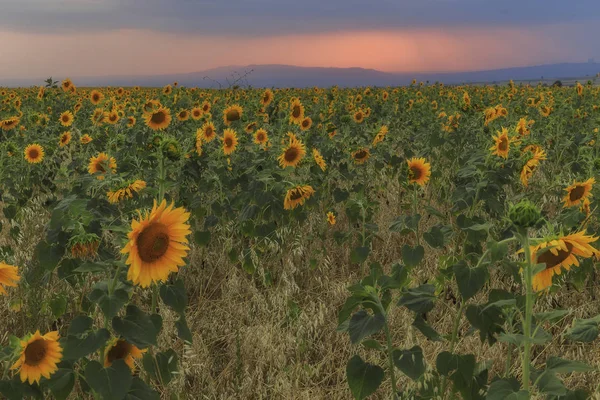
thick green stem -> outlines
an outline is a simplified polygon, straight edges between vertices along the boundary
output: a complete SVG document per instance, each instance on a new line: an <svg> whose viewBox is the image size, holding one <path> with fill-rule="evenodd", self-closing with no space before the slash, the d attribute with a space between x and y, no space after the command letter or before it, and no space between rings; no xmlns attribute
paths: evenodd
<svg viewBox="0 0 600 400"><path fill-rule="evenodd" d="M466 308L466 303L463 301L460 306L454 321L453 325L453 329L450 344L450 348L448 352L453 353L455 348L458 337L458 332L460 325L460 323L465 306ZM447 376L444 376L442 380L442 387L441 394L445 399L445 395L447 388L448 381L447 380Z"/></svg>
<svg viewBox="0 0 600 400"><path fill-rule="evenodd" d="M523 372L522 383L525 390L529 391L530 385L530 369L531 347L531 331L533 307L533 292L532 288L533 276L532 272L533 267L531 261L531 253L529 243L528 231L525 228L521 233L523 247L525 254L525 270L524 268L526 297L525 314L524 335L525 336L524 349L522 357L522 368Z"/></svg>
<svg viewBox="0 0 600 400"><path fill-rule="evenodd" d="M158 190L159 188L158 197L158 202L162 202L164 198L165 194L166 172L165 165L165 159L164 154L163 156L161 152L161 155L159 163L159 175Z"/></svg>
<svg viewBox="0 0 600 400"><path fill-rule="evenodd" d="M393 356L393 346L391 336L387 319L387 314L385 317L385 323L384 328L387 341L387 351L389 366L390 376L393 394L392 398L395 400L397 399L397 387L394 367Z"/></svg>
<svg viewBox="0 0 600 400"><path fill-rule="evenodd" d="M415 183L413 190L413 216L417 216L417 209L418 199L417 195L418 187ZM417 222L415 232L417 245L420 245L419 224L419 222Z"/></svg>

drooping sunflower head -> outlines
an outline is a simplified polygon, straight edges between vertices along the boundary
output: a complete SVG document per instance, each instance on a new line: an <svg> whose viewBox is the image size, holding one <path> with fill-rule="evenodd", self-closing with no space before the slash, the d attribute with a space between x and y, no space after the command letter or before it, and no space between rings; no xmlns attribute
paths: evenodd
<svg viewBox="0 0 600 400"><path fill-rule="evenodd" d="M36 331L35 334L31 335L20 342L21 346L21 351L19 359L12 365L11 369L19 369L20 377L21 381L31 384L40 382L42 376L49 379L51 375L58 370L57 364L62 360L62 349L58 341L59 337L57 330L41 336L40 331Z"/></svg>
<svg viewBox="0 0 600 400"><path fill-rule="evenodd" d="M85 134L81 136L80 141L81 144L87 144L91 142L93 140L92 137L87 134Z"/></svg>
<svg viewBox="0 0 600 400"><path fill-rule="evenodd" d="M117 164L114 157L109 157L106 153L100 152L96 157L91 157L88 167L88 172L92 175L96 175L98 180L103 180L108 170L112 171L112 173L115 173L117 168Z"/></svg>
<svg viewBox="0 0 600 400"><path fill-rule="evenodd" d="M327 220L330 225L335 225L336 223L336 217L334 213L330 211L330 212L327 213Z"/></svg>
<svg viewBox="0 0 600 400"><path fill-rule="evenodd" d="M283 168L290 167L296 167L304 157L306 153L305 145L298 139L292 134L288 133L289 140L287 146L283 150L282 154L278 158L279 165Z"/></svg>
<svg viewBox="0 0 600 400"><path fill-rule="evenodd" d="M44 156L44 151L43 147L38 144L34 143L27 146L24 151L24 158L28 163L35 164L39 163L43 160Z"/></svg>
<svg viewBox="0 0 600 400"><path fill-rule="evenodd" d="M229 155L233 153L235 150L237 146L238 142L238 140L236 132L232 129L227 128L229 129L225 129L222 140L223 142L223 151L225 155Z"/></svg>
<svg viewBox="0 0 600 400"><path fill-rule="evenodd" d="M370 156L370 150L366 148L362 148L357 150L352 153L352 156L356 164L363 164L368 160Z"/></svg>
<svg viewBox="0 0 600 400"><path fill-rule="evenodd" d="M128 234L128 242L121 252L128 255L126 263L129 267L127 278L141 287L147 287L154 282L162 282L166 280L171 272L177 272L179 268L185 264L184 260L189 250L187 236L191 233L190 226L187 222L191 214L181 207L175 209L173 204L168 205L164 199L159 205L155 202L151 211L137 220L132 221L131 230Z"/></svg>
<svg viewBox="0 0 600 400"><path fill-rule="evenodd" d="M225 124L225 125L230 126L232 123L241 119L243 113L243 109L240 105L235 104L226 108L223 113L223 120Z"/></svg>
<svg viewBox="0 0 600 400"><path fill-rule="evenodd" d="M429 181L431 173L431 165L425 161L425 158L412 158L409 160L407 160L408 168L408 173L409 183L415 183L421 186L423 186Z"/></svg>
<svg viewBox="0 0 600 400"><path fill-rule="evenodd" d="M105 353L104 364L104 368L111 366L114 361L122 359L132 372L135 372L135 360L142 358L147 349L140 350L139 348L123 339L113 338L107 345L107 349Z"/></svg>
<svg viewBox="0 0 600 400"><path fill-rule="evenodd" d="M574 183L565 189L567 193L563 200L565 202L563 207L569 207L578 205L583 201L593 196L592 195L591 191L595 182L595 178L591 178L585 181L581 182L574 181Z"/></svg>
<svg viewBox="0 0 600 400"><path fill-rule="evenodd" d="M327 165L322 155L318 149L314 148L312 150L313 158L315 162L319 167L322 171L326 171Z"/></svg>
<svg viewBox="0 0 600 400"><path fill-rule="evenodd" d="M61 124L61 125L67 127L72 125L74 118L73 114L69 111L65 111L60 115L59 120Z"/></svg>
<svg viewBox="0 0 600 400"><path fill-rule="evenodd" d="M284 209L289 210L295 209L295 208L304 204L315 192L311 186L307 185L300 185L295 187L288 190L285 197L284 202Z"/></svg>
<svg viewBox="0 0 600 400"><path fill-rule="evenodd" d="M66 131L61 134L59 140L59 145L60 147L64 147L70 143L72 136L70 131Z"/></svg>
<svg viewBox="0 0 600 400"><path fill-rule="evenodd" d="M7 264L3 262L0 262L0 295L4 295L7 293L5 287L5 286L10 287L16 287L18 282L20 281L20 277L18 273L18 268L15 266Z"/></svg>
<svg viewBox="0 0 600 400"><path fill-rule="evenodd" d="M153 130L162 130L166 128L170 125L172 119L169 108L161 107L152 112L144 114L144 118L146 126Z"/></svg>
<svg viewBox="0 0 600 400"><path fill-rule="evenodd" d="M544 241L534 246L530 246L531 256L531 262L534 264L545 264L545 269L538 273L533 278L533 287L535 291L540 291L552 286L552 276L561 274L563 269L569 271L572 265L579 266L579 262L576 256L587 258L600 254L591 244L597 241L598 237L586 235L584 230L581 232Z"/></svg>
<svg viewBox="0 0 600 400"><path fill-rule="evenodd" d="M257 126L257 124L256 122L252 122L248 124L247 124L245 128L245 132L248 133L253 133Z"/></svg>
<svg viewBox="0 0 600 400"><path fill-rule="evenodd" d="M74 86L72 82L69 78L67 78L62 81L61 86L64 92L70 91L70 89Z"/></svg>
<svg viewBox="0 0 600 400"><path fill-rule="evenodd" d="M19 124L20 120L18 117L12 117L1 121L1 126L4 131L9 131L13 129Z"/></svg>

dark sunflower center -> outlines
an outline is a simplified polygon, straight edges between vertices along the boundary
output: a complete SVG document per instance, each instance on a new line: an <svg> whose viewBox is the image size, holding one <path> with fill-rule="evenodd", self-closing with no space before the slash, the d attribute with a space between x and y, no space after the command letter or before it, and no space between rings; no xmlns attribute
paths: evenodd
<svg viewBox="0 0 600 400"><path fill-rule="evenodd" d="M266 94L265 94L263 98L263 102L266 103L269 101L270 97L268 93Z"/></svg>
<svg viewBox="0 0 600 400"><path fill-rule="evenodd" d="M100 95L94 94L92 98L94 102L98 102L99 100L99 96Z"/></svg>
<svg viewBox="0 0 600 400"><path fill-rule="evenodd" d="M187 117L187 112L182 112L179 114L180 118L184 118Z"/></svg>
<svg viewBox="0 0 600 400"><path fill-rule="evenodd" d="M576 201L581 199L585 193L585 187L583 186L576 186L575 188L570 191L569 196L570 201Z"/></svg>
<svg viewBox="0 0 600 400"><path fill-rule="evenodd" d="M293 162L297 159L299 152L298 154L298 149L294 147L291 147L285 151L284 157L285 161L289 162Z"/></svg>
<svg viewBox="0 0 600 400"><path fill-rule="evenodd" d="M67 142L68 138L65 134L61 139L62 144L63 143Z"/></svg>
<svg viewBox="0 0 600 400"><path fill-rule="evenodd" d="M238 111L236 110L231 110L227 112L226 117L228 121L234 121L239 120L240 116Z"/></svg>
<svg viewBox="0 0 600 400"><path fill-rule="evenodd" d="M205 131L205 136L207 137L211 137L213 134L214 133L212 127L207 127Z"/></svg>
<svg viewBox="0 0 600 400"><path fill-rule="evenodd" d="M200 116L200 112L199 110L195 110L194 109L193 114L195 117Z"/></svg>
<svg viewBox="0 0 600 400"><path fill-rule="evenodd" d="M292 200L297 200L303 197L303 195L301 191L297 189L291 193L290 198Z"/></svg>
<svg viewBox="0 0 600 400"><path fill-rule="evenodd" d="M309 122L308 120L304 120L302 123L303 128L304 127L308 127L309 126Z"/></svg>
<svg viewBox="0 0 600 400"><path fill-rule="evenodd" d="M166 119L166 115L164 112L160 111L161 112L154 113L151 118L151 121L155 124L160 124L164 123Z"/></svg>
<svg viewBox="0 0 600 400"><path fill-rule="evenodd" d="M25 364L32 366L36 366L40 364L44 359L47 352L46 344L44 339L38 339L27 345L25 351Z"/></svg>
<svg viewBox="0 0 600 400"><path fill-rule="evenodd" d="M362 113L357 113L356 115L356 119L359 120L361 120L363 117Z"/></svg>
<svg viewBox="0 0 600 400"><path fill-rule="evenodd" d="M232 147L233 143L233 140L229 137L224 140L225 145L227 148Z"/></svg>
<svg viewBox="0 0 600 400"><path fill-rule="evenodd" d="M292 115L294 118L298 118L301 114L301 110L300 106L296 105L293 108Z"/></svg>
<svg viewBox="0 0 600 400"><path fill-rule="evenodd" d="M111 363L116 360L126 358L129 354L131 350L131 345L124 340L118 340L116 344L110 349L107 355L107 360Z"/></svg>
<svg viewBox="0 0 600 400"><path fill-rule="evenodd" d="M112 114L109 118L111 122L113 122L117 120L117 116L116 114Z"/></svg>
<svg viewBox="0 0 600 400"><path fill-rule="evenodd" d="M161 258L167 251L169 247L170 240L166 225L159 223L153 223L145 228L139 235L137 241L138 249L140 257L144 262L153 262Z"/></svg>
<svg viewBox="0 0 600 400"><path fill-rule="evenodd" d="M411 166L410 169L411 175L414 180L418 180L420 179L422 175L422 171L419 167L415 166Z"/></svg>
<svg viewBox="0 0 600 400"><path fill-rule="evenodd" d="M557 255L553 254L550 250L546 251L537 258L537 263L539 264L543 263L546 265L546 269L549 269L559 265L570 256L573 248L572 244L567 242L566 246L568 250L567 251L560 249Z"/></svg>
<svg viewBox="0 0 600 400"><path fill-rule="evenodd" d="M507 138L503 137L502 137L499 142L498 145L498 149L502 151L506 151L508 147L508 142Z"/></svg>
<svg viewBox="0 0 600 400"><path fill-rule="evenodd" d="M30 149L29 152L29 158L33 159L37 159L39 155L39 153L37 149Z"/></svg>
<svg viewBox="0 0 600 400"><path fill-rule="evenodd" d="M64 122L68 122L69 120L69 116L67 115L63 115L62 120Z"/></svg>
<svg viewBox="0 0 600 400"><path fill-rule="evenodd" d="M208 105L204 105L203 107L203 111L206 112L208 111L209 107Z"/></svg>
<svg viewBox="0 0 600 400"><path fill-rule="evenodd" d="M263 133L259 133L257 136L257 140L261 142L264 141L265 138Z"/></svg>

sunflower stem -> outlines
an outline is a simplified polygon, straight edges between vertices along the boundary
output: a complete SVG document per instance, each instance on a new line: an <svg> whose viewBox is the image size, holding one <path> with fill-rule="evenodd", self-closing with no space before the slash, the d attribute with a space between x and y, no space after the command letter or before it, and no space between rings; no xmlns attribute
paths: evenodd
<svg viewBox="0 0 600 400"><path fill-rule="evenodd" d="M161 151L161 153L159 165L159 175L158 190L159 188L158 195L158 202L161 203L165 196L165 185L166 181L165 166L165 159L164 154L163 156Z"/></svg>
<svg viewBox="0 0 600 400"><path fill-rule="evenodd" d="M417 195L418 186L415 184L413 188L413 216L417 216L417 204L418 200ZM420 244L419 227L419 220L416 225L415 233L416 237L417 246L421 245Z"/></svg>
<svg viewBox="0 0 600 400"><path fill-rule="evenodd" d="M529 391L530 385L530 370L531 336L532 315L533 305L533 297L532 284L533 278L531 260L531 251L529 245L529 233L527 229L522 229L520 234L525 254L525 267L524 271L525 275L525 286L526 296L525 315L524 334L525 338L524 347L522 358L522 369L523 371L522 382L524 390Z"/></svg>

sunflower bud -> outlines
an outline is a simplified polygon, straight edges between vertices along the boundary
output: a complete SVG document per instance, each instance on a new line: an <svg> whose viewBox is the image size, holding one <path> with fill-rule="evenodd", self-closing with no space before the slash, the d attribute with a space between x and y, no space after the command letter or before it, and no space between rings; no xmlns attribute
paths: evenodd
<svg viewBox="0 0 600 400"><path fill-rule="evenodd" d="M162 141L161 148L164 156L168 158L169 160L174 161L180 159L181 155L181 151L179 143L178 141L172 138L168 138Z"/></svg>
<svg viewBox="0 0 600 400"><path fill-rule="evenodd" d="M525 199L516 204L512 205L509 209L508 216L512 223L518 228L530 228L534 226L538 223L541 218L541 212L539 208L533 203L529 200Z"/></svg>

